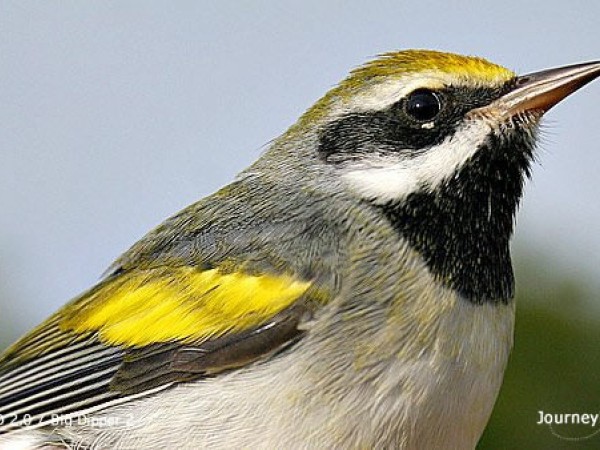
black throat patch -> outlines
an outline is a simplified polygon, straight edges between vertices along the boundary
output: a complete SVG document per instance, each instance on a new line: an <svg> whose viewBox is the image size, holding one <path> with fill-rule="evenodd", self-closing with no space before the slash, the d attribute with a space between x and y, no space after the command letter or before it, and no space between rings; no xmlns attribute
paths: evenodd
<svg viewBox="0 0 600 450"><path fill-rule="evenodd" d="M394 228L421 254L433 275L445 286L453 289L474 303L495 302L507 302L514 296L514 280L509 245L513 231L514 219L533 157L533 139L528 117L512 119L501 136L491 135L472 157L451 177L433 191L424 187L401 201L381 205L371 202L372 207L381 209ZM447 87L435 92L442 101L443 107L427 128L406 113L407 99L403 98L383 110L351 113L327 125L320 133L318 152L325 163L343 166L372 154L408 159L417 157L453 134L464 121L467 112L490 103L513 88L514 79L496 88Z"/></svg>
<svg viewBox="0 0 600 450"><path fill-rule="evenodd" d="M525 178L529 176L530 164L533 158L533 141L516 130L509 138L498 139L492 136L458 172L434 191L425 191L411 194L404 201L379 206L394 227L423 257L432 273L442 284L455 290L474 303L495 302L507 302L514 297L514 278L510 254L509 243L513 231L514 219L523 190Z"/></svg>

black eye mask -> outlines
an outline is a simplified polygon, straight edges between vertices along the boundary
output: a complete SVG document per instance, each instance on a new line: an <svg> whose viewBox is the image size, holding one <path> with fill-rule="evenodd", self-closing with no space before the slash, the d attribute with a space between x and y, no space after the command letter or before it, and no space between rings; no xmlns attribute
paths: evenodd
<svg viewBox="0 0 600 450"><path fill-rule="evenodd" d="M405 153L408 157L422 152L440 143L449 136L453 135L464 118L465 114L471 110L491 103L509 89L512 84L510 82L498 88L480 88L450 87L435 91L419 89L383 110L370 112L351 113L323 127L320 133L318 150L319 154L325 161L333 163L356 159L373 152L381 154ZM424 127L425 123L432 124Z"/></svg>

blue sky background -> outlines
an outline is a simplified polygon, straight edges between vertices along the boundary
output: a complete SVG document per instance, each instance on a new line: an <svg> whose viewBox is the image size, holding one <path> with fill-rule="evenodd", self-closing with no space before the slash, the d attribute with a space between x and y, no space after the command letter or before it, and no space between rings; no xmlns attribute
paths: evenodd
<svg viewBox="0 0 600 450"><path fill-rule="evenodd" d="M235 174L255 159L268 141L284 131L308 107L355 66L380 53L401 48L429 48L479 55L522 73L600 58L600 2L580 1L501 2L353 1L85 1L38 2L0 1L0 315L0 326L16 335L28 329L72 297L93 284L113 259L160 221L231 180ZM569 275L584 276L592 286L600 277L600 126L600 82L594 83L556 107L548 115L540 153L542 165L536 167L518 218L516 249L540 259Z"/></svg>

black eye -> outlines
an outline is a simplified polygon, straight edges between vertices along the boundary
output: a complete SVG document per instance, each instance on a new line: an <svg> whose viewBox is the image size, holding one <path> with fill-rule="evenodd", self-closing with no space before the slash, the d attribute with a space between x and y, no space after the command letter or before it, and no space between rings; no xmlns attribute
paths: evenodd
<svg viewBox="0 0 600 450"><path fill-rule="evenodd" d="M441 109L441 104L439 96L436 93L426 89L418 89L410 94L407 98L405 109L406 113L413 118L419 121L427 121L431 120L437 116Z"/></svg>

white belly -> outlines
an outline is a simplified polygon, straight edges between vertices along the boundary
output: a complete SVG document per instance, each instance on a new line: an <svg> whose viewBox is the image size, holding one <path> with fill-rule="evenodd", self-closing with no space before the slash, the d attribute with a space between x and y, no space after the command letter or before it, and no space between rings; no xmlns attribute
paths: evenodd
<svg viewBox="0 0 600 450"><path fill-rule="evenodd" d="M327 337L319 330L314 334L324 339L305 338L293 350L273 360L228 374L162 391L158 396L142 399L98 413L88 423L58 430L62 436L75 442L93 443L99 448L163 448L216 449L239 448L265 449L364 448L425 449L473 449L486 425L499 390L512 342L514 310L512 305L477 305L449 298L446 307L436 306L434 315L429 314L426 305L418 311L409 311L412 323L385 319L388 312L373 320L387 320L376 334L366 335L353 328L354 336L343 329L349 322L343 322ZM0 448L12 449L16 439L33 439L32 432L24 432L0 443ZM400 343L404 332L417 341ZM118 423L121 427L98 427L97 423ZM430 331L416 335L411 326ZM373 329L372 324L366 324L366 330Z"/></svg>

